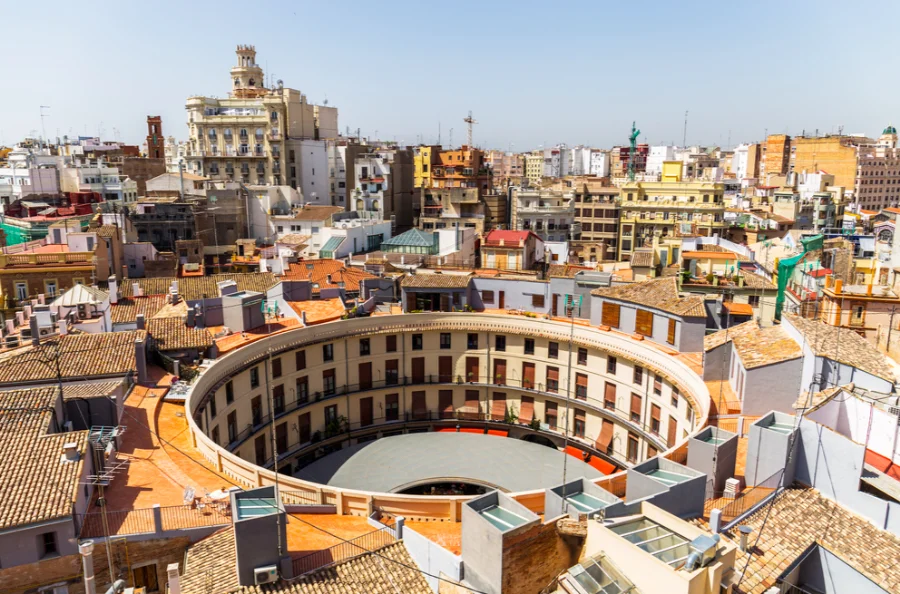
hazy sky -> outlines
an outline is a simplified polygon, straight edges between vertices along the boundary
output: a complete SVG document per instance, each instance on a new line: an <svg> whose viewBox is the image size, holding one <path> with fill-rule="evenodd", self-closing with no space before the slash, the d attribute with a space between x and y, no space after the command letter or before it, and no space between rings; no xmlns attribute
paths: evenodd
<svg viewBox="0 0 900 594"><path fill-rule="evenodd" d="M896 43L900 1L864 1L644 2L495 0L472 2L242 1L192 2L124 0L118 3L52 0L43 2L4 2L0 12L4 81L0 88L0 145L41 131L40 105L45 105L47 136L88 134L139 145L146 138L146 115L162 115L164 134L186 138L184 102L189 95L227 95L236 44L253 44L266 73L305 93L310 101L338 106L340 130L361 128L362 134L406 143L435 142L440 121L443 144L465 142L464 117L470 109L476 118L475 145L521 151L561 142L607 147L626 142L633 119L642 131L642 142L681 144L685 110L689 111L687 144L730 144L759 139L768 133L835 132L878 134L888 122L900 123Z"/></svg>

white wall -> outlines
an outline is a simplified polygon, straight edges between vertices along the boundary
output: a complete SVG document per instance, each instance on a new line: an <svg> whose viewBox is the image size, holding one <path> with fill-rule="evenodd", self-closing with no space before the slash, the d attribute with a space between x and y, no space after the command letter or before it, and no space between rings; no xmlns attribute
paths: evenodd
<svg viewBox="0 0 900 594"><path fill-rule="evenodd" d="M328 156L324 140L311 140L305 139L296 144L296 163L298 178L298 188L302 193L303 201L307 203L331 205L328 160ZM287 171L283 172L282 179L287 181L290 177L290 168L293 164L287 163Z"/></svg>
<svg viewBox="0 0 900 594"><path fill-rule="evenodd" d="M897 417L845 392L841 392L833 399L818 409L808 414L808 418L833 429L856 443L865 444L867 448L900 464L900 426L897 422Z"/></svg>

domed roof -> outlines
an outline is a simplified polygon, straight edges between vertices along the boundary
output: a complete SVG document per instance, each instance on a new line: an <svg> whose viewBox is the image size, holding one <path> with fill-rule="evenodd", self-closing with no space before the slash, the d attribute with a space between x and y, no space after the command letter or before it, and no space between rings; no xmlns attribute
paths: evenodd
<svg viewBox="0 0 900 594"><path fill-rule="evenodd" d="M897 134L897 129L892 125L890 125L883 130L883 134Z"/></svg>

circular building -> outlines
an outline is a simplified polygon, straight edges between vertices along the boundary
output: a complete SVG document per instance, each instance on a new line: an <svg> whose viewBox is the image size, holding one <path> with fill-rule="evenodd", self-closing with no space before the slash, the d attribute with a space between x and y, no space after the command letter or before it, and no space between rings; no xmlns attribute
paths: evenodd
<svg viewBox="0 0 900 594"><path fill-rule="evenodd" d="M709 393L701 378L677 358L653 345L598 328L519 316L465 313L424 313L354 319L288 331L257 341L217 359L196 381L185 405L196 446L219 470L248 485L272 484L277 470L282 491L300 501L336 505L338 513L367 514L374 507L413 519L458 520L459 502L479 488L499 488L523 500L542 498L545 487L563 483L563 466L568 477L597 479L681 445L690 433L705 424L709 409Z"/></svg>

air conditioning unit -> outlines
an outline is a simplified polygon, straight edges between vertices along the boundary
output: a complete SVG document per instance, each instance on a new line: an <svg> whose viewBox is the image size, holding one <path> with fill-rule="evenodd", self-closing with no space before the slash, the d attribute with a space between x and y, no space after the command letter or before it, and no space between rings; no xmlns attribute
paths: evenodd
<svg viewBox="0 0 900 594"><path fill-rule="evenodd" d="M272 583L278 580L278 569L276 565L272 565L270 566L265 566L254 569L254 581L256 585Z"/></svg>

